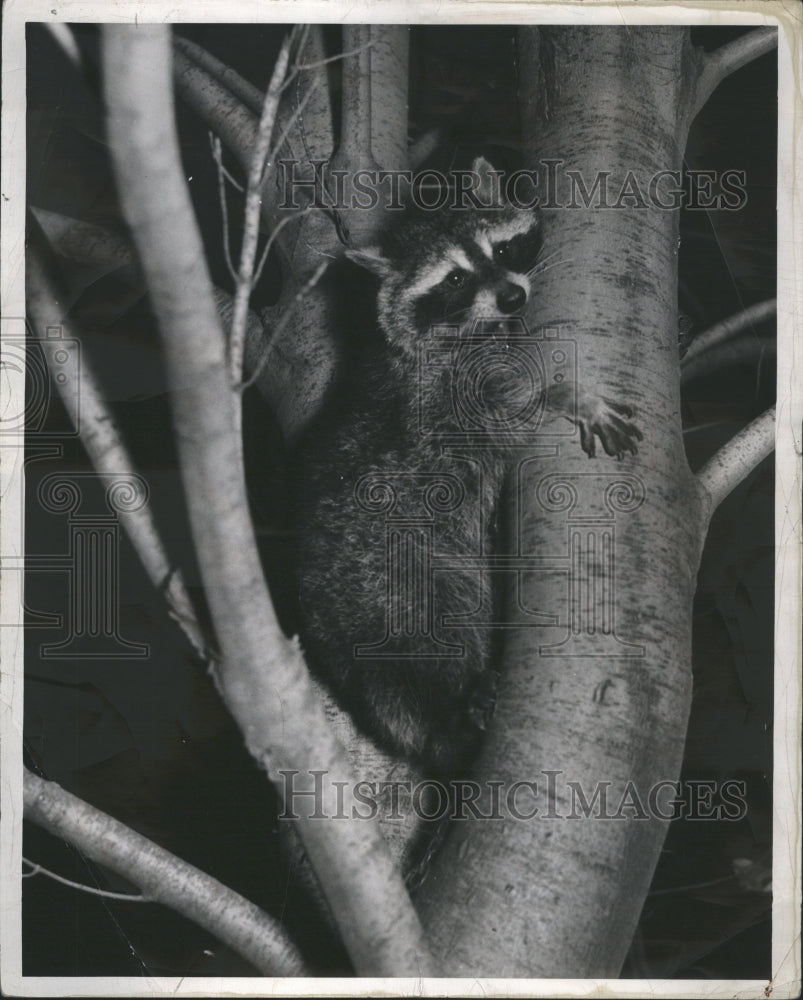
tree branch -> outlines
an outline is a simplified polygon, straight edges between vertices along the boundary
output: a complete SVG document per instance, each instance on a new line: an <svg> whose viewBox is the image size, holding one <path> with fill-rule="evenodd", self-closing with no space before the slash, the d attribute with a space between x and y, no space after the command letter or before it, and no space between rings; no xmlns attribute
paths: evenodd
<svg viewBox="0 0 803 1000"><path fill-rule="evenodd" d="M355 49L357 54L342 61L341 123L338 145L330 164L329 177L342 176L343 205L335 209L344 232L343 239L356 246L365 245L376 230L382 215L382 206L378 205L369 209L355 208L353 200L354 193L353 178L361 170L379 170L372 148L372 122L373 80L371 74L371 25L343 25L343 50Z"/></svg>
<svg viewBox="0 0 803 1000"><path fill-rule="evenodd" d="M167 905L200 926L231 947L266 976L295 976L309 974L299 954L279 923L259 908L215 879L160 847L152 841L58 786L35 775L25 769L23 781L24 816L56 836L66 839L92 860L121 875L140 888L151 901Z"/></svg>
<svg viewBox="0 0 803 1000"><path fill-rule="evenodd" d="M81 357L79 367L55 363L54 355L64 349L63 339L50 339L47 335L48 328L59 327L69 340L75 336L63 317L43 259L42 238L32 226L26 257L26 279L27 311L51 371L57 370L64 380L53 379L66 410L95 469L101 477L107 489L119 482L121 476L134 476L134 464L102 395L85 353ZM198 654L209 662L211 655L179 569L172 565L160 537L149 504L137 508L119 510L119 518L154 588L164 594L171 616L179 625Z"/></svg>
<svg viewBox="0 0 803 1000"><path fill-rule="evenodd" d="M244 171L248 170L251 160L257 123L257 118L235 95L204 68L191 61L180 49L173 52L173 64L176 90L183 99L222 140L235 156ZM260 94L260 107L263 102Z"/></svg>
<svg viewBox="0 0 803 1000"><path fill-rule="evenodd" d="M402 170L408 167L408 125L409 49L410 28L405 25L372 25L370 29L371 47L369 56L371 89L371 150L374 158L382 170Z"/></svg>
<svg viewBox="0 0 803 1000"><path fill-rule="evenodd" d="M729 494L735 488L775 449L775 407L772 407L740 431L711 458L697 473L698 482L707 491L710 501L710 515Z"/></svg>
<svg viewBox="0 0 803 1000"><path fill-rule="evenodd" d="M777 300L773 298L753 305L735 314L716 324L693 339L682 362L682 367L686 367L696 358L708 350L724 343L743 330L766 321L776 314L777 306Z"/></svg>
<svg viewBox="0 0 803 1000"><path fill-rule="evenodd" d="M322 771L322 795L317 802L329 816L336 812L338 781L353 781L346 756L327 725L324 711L311 683L298 644L282 635L267 591L250 520L235 425L235 399L228 380L224 338L215 307L202 245L182 171L175 129L169 76L170 36L162 25L141 25L135 30L127 26L103 26L104 81L109 112L109 138L124 212L137 242L164 342L168 371L175 387L173 402L181 465L199 561L224 659L217 680L224 699L240 725L250 750L278 784L281 770L297 770L305 785L313 770ZM432 966L417 917L375 821L326 822L301 813L298 829L357 972L369 975L431 975Z"/></svg>
<svg viewBox="0 0 803 1000"><path fill-rule="evenodd" d="M343 25L343 50L353 50L355 55L342 61L342 71L341 137L335 160L345 154L345 162L351 166L362 165L361 156L373 163L371 126L372 82L370 70L371 25Z"/></svg>
<svg viewBox="0 0 803 1000"><path fill-rule="evenodd" d="M689 361L684 357L681 367L681 384L685 386L694 380L712 374L716 374L733 365L745 364L756 365L759 373L766 358L774 359L776 355L776 338L756 338L755 334L751 332L739 334L732 340L712 347L701 354L697 354Z"/></svg>
<svg viewBox="0 0 803 1000"><path fill-rule="evenodd" d="M185 39L175 39L174 69L177 92L211 129L220 136L247 174L250 168L258 118L264 106L264 95L227 66L200 46ZM283 130L272 154L280 153L292 163L305 163L314 159L327 160L331 154L332 125L323 54L323 44L319 28L306 26L298 51L298 64L285 82L277 115L277 123ZM278 220L277 202L279 193L275 176L270 172L263 179L261 214L264 222L273 227ZM287 231L280 245L289 267L285 268L285 276L291 279L299 264L294 259L294 248L301 227L293 226ZM313 243L319 242L317 235L313 234ZM302 51L307 55L301 64Z"/></svg>
<svg viewBox="0 0 803 1000"><path fill-rule="evenodd" d="M41 26L48 32L70 62L75 70L80 72L82 68L82 57L74 35L69 25L62 22L42 22Z"/></svg>
<svg viewBox="0 0 803 1000"><path fill-rule="evenodd" d="M754 29L728 44L722 46L705 57L696 84L691 117L693 119L710 97L713 92L726 77L748 63L777 47L777 28L771 27Z"/></svg>
<svg viewBox="0 0 803 1000"><path fill-rule="evenodd" d="M174 34L173 45L193 63L205 71L212 78L224 87L235 97L255 116L260 115L264 102L264 96L261 91L246 80L232 68L215 57L201 46L185 38Z"/></svg>

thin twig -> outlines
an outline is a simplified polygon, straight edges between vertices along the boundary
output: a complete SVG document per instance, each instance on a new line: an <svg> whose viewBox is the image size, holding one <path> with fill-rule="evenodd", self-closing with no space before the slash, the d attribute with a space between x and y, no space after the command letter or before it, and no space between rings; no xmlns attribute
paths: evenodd
<svg viewBox="0 0 803 1000"><path fill-rule="evenodd" d="M40 874L45 876L56 882L86 894L115 900L139 903L148 903L154 901L144 894L122 893L97 888L69 879L23 857L21 861L32 870L22 873L22 878L30 878Z"/></svg>
<svg viewBox="0 0 803 1000"><path fill-rule="evenodd" d="M777 27L760 27L741 36L734 41L718 48L704 58L695 89L692 118L700 111L713 92L726 77L748 63L777 47Z"/></svg>
<svg viewBox="0 0 803 1000"><path fill-rule="evenodd" d="M315 78L310 85L299 103L288 120L266 158L265 165L265 171L263 172L262 183L265 184L268 166L275 158L285 142L290 132L296 125L306 106L316 91L321 82L319 78Z"/></svg>
<svg viewBox="0 0 803 1000"><path fill-rule="evenodd" d="M322 68L327 65L361 53L366 48L374 44L372 41L351 50L308 63L301 64L295 61L281 88L281 92L286 91L302 73ZM306 45L309 32L309 26L304 24L304 34L300 35L296 50L300 53ZM321 81L315 80L316 85Z"/></svg>
<svg viewBox="0 0 803 1000"><path fill-rule="evenodd" d="M309 63L296 64L285 82L283 89L289 86L298 75L302 72L318 69L329 64L357 55L368 49L374 45L375 41L370 41L344 52Z"/></svg>
<svg viewBox="0 0 803 1000"><path fill-rule="evenodd" d="M307 90L301 101L295 109L265 159L263 174L260 180L260 189L264 190L269 169L285 142L290 132L294 128L304 109L316 90L320 81L316 78ZM274 245L279 234L289 223L294 222L308 213L313 206L309 205L293 214L287 214L274 225L254 272L251 283L252 289L259 281L271 249ZM233 279L237 282L237 275L231 270Z"/></svg>
<svg viewBox="0 0 803 1000"><path fill-rule="evenodd" d="M105 813L69 793L55 783L47 781L25 770L23 780L24 816L56 836L67 840L94 861L116 872L141 889L151 901L167 905L197 924L231 947L265 975L296 976L305 974L303 960L279 923L256 906L215 879L162 848Z"/></svg>
<svg viewBox="0 0 803 1000"><path fill-rule="evenodd" d="M305 215L311 210L312 206L308 206L293 215L289 214L283 217L274 227L263 249L261 256L254 273L253 283L255 284L259 281L270 252L282 230L289 224L296 221Z"/></svg>
<svg viewBox="0 0 803 1000"><path fill-rule="evenodd" d="M253 284L253 275L259 230L262 180L277 114L281 87L286 74L290 56L290 50L299 33L295 27L284 41L277 60L265 98L247 181L244 227L232 321L229 337L229 363L232 385L240 384L242 376L246 320L250 295Z"/></svg>
<svg viewBox="0 0 803 1000"><path fill-rule="evenodd" d="M280 91L282 94L292 84L299 74L297 69L298 61L309 40L310 32L310 25L305 24L303 25L297 25L296 39L296 43L293 48L291 55L289 72L281 86Z"/></svg>
<svg viewBox="0 0 803 1000"><path fill-rule="evenodd" d="M225 262L232 280L236 282L237 276L231 257L229 235L228 210L225 188L224 169L222 161L222 145L218 137L210 133L213 159L217 168L219 202L221 211L222 229L222 239Z"/></svg>
<svg viewBox="0 0 803 1000"><path fill-rule="evenodd" d="M697 473L697 479L709 494L711 514L719 505L775 447L775 407L772 407L745 427L726 443Z"/></svg>
<svg viewBox="0 0 803 1000"><path fill-rule="evenodd" d="M318 282L328 267L330 262L326 261L321 262L311 277L296 293L291 301L284 310L281 317L276 325L269 333L261 357L255 366L253 371L247 380L243 382L240 388L242 392L252 386L258 379L270 355L273 345L290 322L295 309L307 294Z"/></svg>
<svg viewBox="0 0 803 1000"><path fill-rule="evenodd" d="M246 189L234 176L227 168L223 162L222 144L218 136L210 130L208 133L214 161L217 167L225 180L229 182L239 193L244 194Z"/></svg>

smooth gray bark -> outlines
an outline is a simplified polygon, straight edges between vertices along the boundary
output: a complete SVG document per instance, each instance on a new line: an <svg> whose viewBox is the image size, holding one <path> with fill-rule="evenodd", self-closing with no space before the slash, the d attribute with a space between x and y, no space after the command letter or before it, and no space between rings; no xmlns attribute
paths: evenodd
<svg viewBox="0 0 803 1000"><path fill-rule="evenodd" d="M681 438L676 287L678 212L631 206L632 198L617 209L545 209L545 251L566 262L538 278L530 318L535 326L559 325L560 336L576 342L579 393L590 392L634 406L644 438L637 457L587 459L576 440L519 466L511 522L518 525L522 553L556 560L555 569L523 574L518 599L524 607L560 615L559 625L509 631L496 714L477 770L481 779L548 782L543 771L556 770L554 794L543 795L541 817L525 822L470 821L458 825L436 863L419 904L423 920L449 973L462 975L599 977L619 974L666 832L667 822L651 817L548 819L545 808L565 817L573 812L568 782L579 782L588 800L605 781L613 812L630 781L645 802L651 787L679 776L691 693L691 606L708 511L705 493L688 468ZM589 190L601 171L610 171L610 190L617 192L631 170L644 184L660 169L681 169L691 82L682 69L691 56L687 31L679 28L580 28L520 29L520 62L525 118L525 157L528 167L553 158L580 172Z"/></svg>

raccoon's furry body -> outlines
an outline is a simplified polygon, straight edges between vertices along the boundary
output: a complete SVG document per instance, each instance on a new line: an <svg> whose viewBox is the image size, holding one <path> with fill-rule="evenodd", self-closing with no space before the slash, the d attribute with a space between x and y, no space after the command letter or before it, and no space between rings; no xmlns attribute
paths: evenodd
<svg viewBox="0 0 803 1000"><path fill-rule="evenodd" d="M495 607L488 573L478 572L477 558L492 551L495 516L510 452L503 432L490 446L451 448L443 445L462 430L455 413L450 370L422 380L418 349L434 323L457 323L463 333L479 318L512 316L523 311L541 239L537 214L505 207L408 219L386 237L380 249L350 255L378 277L378 332L349 362L298 446L293 467L295 567L302 617L301 638L311 669L325 680L359 726L389 751L401 754L433 774L454 773L467 763L492 706L496 678L491 658L492 628L458 624L453 617ZM532 390L502 376L485 384L485 405L515 408L516 393ZM634 450L635 428L610 411L622 426L604 442L607 451ZM432 554L449 563L448 571L432 572ZM486 186L488 165L479 160L475 165ZM388 533L388 517L400 531ZM392 630L392 643L381 645Z"/></svg>

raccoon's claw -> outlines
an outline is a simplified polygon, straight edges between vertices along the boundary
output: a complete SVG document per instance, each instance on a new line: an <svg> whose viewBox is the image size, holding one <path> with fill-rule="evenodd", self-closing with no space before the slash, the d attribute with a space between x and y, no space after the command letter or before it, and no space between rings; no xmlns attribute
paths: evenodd
<svg viewBox="0 0 803 1000"><path fill-rule="evenodd" d="M621 460L628 453L635 455L637 451L636 442L642 440L643 436L637 427L630 420L634 415L634 410L630 405L616 403L605 398L600 398L595 403L591 411L580 416L578 420L581 440L581 446L590 458L596 455L595 439L598 435L606 454Z"/></svg>
<svg viewBox="0 0 803 1000"><path fill-rule="evenodd" d="M612 410L621 415L629 418L633 417L635 412L634 408L626 404L619 404L603 398L603 402Z"/></svg>

